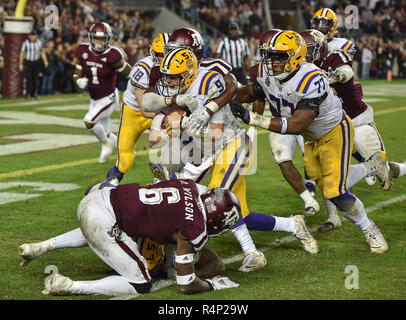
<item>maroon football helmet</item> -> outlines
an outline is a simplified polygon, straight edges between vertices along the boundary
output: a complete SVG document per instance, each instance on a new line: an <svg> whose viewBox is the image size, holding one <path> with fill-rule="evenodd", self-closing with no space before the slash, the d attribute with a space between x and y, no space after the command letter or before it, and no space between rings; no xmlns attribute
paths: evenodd
<svg viewBox="0 0 406 320"><path fill-rule="evenodd" d="M259 45L258 46L260 57L263 58L263 55L266 48L267 43L272 36L276 33L281 31L283 30L277 29L272 29L264 33L260 39Z"/></svg>
<svg viewBox="0 0 406 320"><path fill-rule="evenodd" d="M203 58L204 52L204 42L199 32L198 32L193 29L189 28L181 28L174 31L169 38L168 43L164 45L165 50L165 54L171 50L179 48L187 49L192 51L195 55L199 62Z"/></svg>
<svg viewBox="0 0 406 320"><path fill-rule="evenodd" d="M206 212L207 219L206 223L209 237L215 237L232 228L239 220L241 213L241 205L236 195L228 189L218 188L214 188L200 195L201 199Z"/></svg>
<svg viewBox="0 0 406 320"><path fill-rule="evenodd" d="M313 29L309 29L300 33L306 43L307 51L306 57L308 62L312 62L323 59L328 53L328 45L326 36L321 32L317 30Z"/></svg>
<svg viewBox="0 0 406 320"><path fill-rule="evenodd" d="M94 24L90 27L88 34L89 41L92 49L97 52L102 52L108 49L110 46L113 36L110 26L106 23L103 22L99 22ZM96 38L104 38L104 44L95 43L94 40Z"/></svg>

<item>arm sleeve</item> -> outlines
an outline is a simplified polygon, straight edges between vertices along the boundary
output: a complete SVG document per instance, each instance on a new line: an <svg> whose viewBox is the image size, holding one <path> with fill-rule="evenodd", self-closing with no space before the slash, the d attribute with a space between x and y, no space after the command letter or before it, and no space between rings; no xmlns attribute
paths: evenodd
<svg viewBox="0 0 406 320"><path fill-rule="evenodd" d="M259 81L255 81L252 85L252 89L254 96L258 98L265 99L266 97L266 95L262 87L258 82Z"/></svg>

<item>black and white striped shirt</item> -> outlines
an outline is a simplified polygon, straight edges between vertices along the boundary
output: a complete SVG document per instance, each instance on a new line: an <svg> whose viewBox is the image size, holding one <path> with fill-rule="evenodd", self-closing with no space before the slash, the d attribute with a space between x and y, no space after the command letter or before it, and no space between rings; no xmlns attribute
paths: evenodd
<svg viewBox="0 0 406 320"><path fill-rule="evenodd" d="M21 50L21 52L24 52L24 59L30 61L36 61L40 59L40 55L43 48L42 40L38 39L34 42L32 42L28 39L26 39L23 43Z"/></svg>
<svg viewBox="0 0 406 320"><path fill-rule="evenodd" d="M227 61L232 65L233 69L240 68L244 68L244 57L250 54L248 43L244 39L240 38L236 40L228 39L230 38L226 37L221 40L217 48L216 53L221 54L223 59Z"/></svg>

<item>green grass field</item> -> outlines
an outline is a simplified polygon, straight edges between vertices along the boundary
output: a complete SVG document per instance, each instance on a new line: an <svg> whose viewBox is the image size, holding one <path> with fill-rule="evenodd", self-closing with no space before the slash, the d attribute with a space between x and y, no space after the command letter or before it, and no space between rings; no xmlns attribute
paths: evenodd
<svg viewBox="0 0 406 320"><path fill-rule="evenodd" d="M82 119L86 112L89 98L85 95L74 94L47 97L26 101L22 99L0 99L0 289L0 299L37 300L86 299L110 299L102 296L55 297L42 295L47 266L55 265L60 273L76 280L92 280L115 274L88 248L55 250L44 255L24 268L20 268L17 251L20 244L44 240L78 227L76 208L85 190L90 184L104 180L106 173L116 160L116 154L105 164L98 164L100 145L84 127ZM269 265L259 271L246 274L238 271L242 259L240 246L230 233L208 243L227 264L226 276L240 284L239 288L187 296L182 293L175 284L135 299L174 300L185 299L200 300L211 299L215 300L356 299L406 299L406 176L395 180L389 193L381 191L379 183L369 187L363 180L352 190L363 202L371 217L380 228L389 245L389 251L383 255L372 255L360 229L345 220L340 229L327 233L317 233L316 228L327 218L319 190L316 197L322 207L321 212L305 220L319 244L320 252L314 256L306 253L297 240L286 233L252 231L251 234L258 248L265 253ZM258 131L258 161L256 174L247 177L247 197L250 210L285 217L303 212L303 203L283 178L272 156L266 131ZM375 111L375 122L383 138L390 160L402 162L406 159L406 82L367 81L363 83L365 97ZM147 135L144 135L136 146L137 154L132 170L125 176L123 183L138 182L146 185L152 178L148 165ZM345 282L354 273L345 273L347 266L356 266L359 275L358 289L346 289ZM295 156L295 165L303 172L303 165L298 150ZM117 126L119 112L113 114L113 132Z"/></svg>

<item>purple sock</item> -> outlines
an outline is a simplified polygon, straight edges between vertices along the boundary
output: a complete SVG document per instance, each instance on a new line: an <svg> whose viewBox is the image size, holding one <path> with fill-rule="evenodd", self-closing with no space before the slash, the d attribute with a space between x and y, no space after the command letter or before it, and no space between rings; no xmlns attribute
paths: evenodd
<svg viewBox="0 0 406 320"><path fill-rule="evenodd" d="M261 213L250 213L247 217L243 218L248 228L254 230L271 231L274 229L276 220L273 216L269 216L265 214Z"/></svg>

